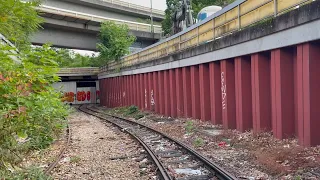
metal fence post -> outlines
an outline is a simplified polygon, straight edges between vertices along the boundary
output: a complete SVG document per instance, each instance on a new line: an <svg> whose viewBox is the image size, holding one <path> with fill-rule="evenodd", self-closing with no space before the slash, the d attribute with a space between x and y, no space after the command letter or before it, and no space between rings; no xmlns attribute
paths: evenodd
<svg viewBox="0 0 320 180"><path fill-rule="evenodd" d="M274 16L277 16L278 12L278 6L277 2L279 1L275 0L274 1Z"/></svg>
<svg viewBox="0 0 320 180"><path fill-rule="evenodd" d="M240 8L240 3L238 6L238 30L240 30L241 26L241 17L240 19L241 15Z"/></svg>

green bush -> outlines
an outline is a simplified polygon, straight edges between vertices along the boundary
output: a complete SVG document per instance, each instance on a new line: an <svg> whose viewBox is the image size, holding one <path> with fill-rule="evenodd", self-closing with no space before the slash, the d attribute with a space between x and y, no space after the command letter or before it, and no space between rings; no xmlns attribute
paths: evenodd
<svg viewBox="0 0 320 180"><path fill-rule="evenodd" d="M129 115L137 113L139 110L137 106L132 105L132 106L129 107L126 113L126 115Z"/></svg>
<svg viewBox="0 0 320 180"><path fill-rule="evenodd" d="M54 60L56 54L48 45L41 48L31 49L20 51L19 56L21 63L14 62L11 57L15 55L8 52L12 47L5 45L0 45L0 63L1 61L0 72L1 77L0 86L0 169L6 169L5 164L14 165L22 160L24 154L31 150L38 149L42 149L48 147L57 135L62 131L66 124L63 118L67 116L68 112L67 108L63 104L60 100L61 94L55 91L51 84L59 80L59 76L56 76L57 69L57 65Z"/></svg>

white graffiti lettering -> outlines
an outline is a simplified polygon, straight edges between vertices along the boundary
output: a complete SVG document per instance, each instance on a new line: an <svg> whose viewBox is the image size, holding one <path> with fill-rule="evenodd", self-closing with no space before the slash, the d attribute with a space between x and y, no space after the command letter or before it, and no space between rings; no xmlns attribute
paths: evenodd
<svg viewBox="0 0 320 180"><path fill-rule="evenodd" d="M145 88L145 108L147 108L147 90Z"/></svg>
<svg viewBox="0 0 320 180"><path fill-rule="evenodd" d="M151 106L154 106L155 104L154 97L154 93L152 89L151 92Z"/></svg>
<svg viewBox="0 0 320 180"><path fill-rule="evenodd" d="M222 109L226 109L227 104L226 103L226 95L227 97L226 89L226 85L224 73L225 72L221 72L221 84L222 98Z"/></svg>

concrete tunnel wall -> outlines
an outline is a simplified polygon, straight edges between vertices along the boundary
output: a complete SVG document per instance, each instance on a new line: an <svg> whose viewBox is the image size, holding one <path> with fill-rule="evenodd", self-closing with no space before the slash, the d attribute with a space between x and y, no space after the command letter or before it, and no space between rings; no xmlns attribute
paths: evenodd
<svg viewBox="0 0 320 180"><path fill-rule="evenodd" d="M320 93L320 60L320 42L309 42L303 44L266 51L228 59L184 67L154 72L108 78L100 80L101 94L101 104L108 107L136 105L143 110L153 111L166 116L177 117L190 117L212 122L214 124L223 124L224 129L236 129L242 132L251 129L255 132L272 131L275 137L280 139L297 136L301 145L311 146L320 144L320 119Z"/></svg>

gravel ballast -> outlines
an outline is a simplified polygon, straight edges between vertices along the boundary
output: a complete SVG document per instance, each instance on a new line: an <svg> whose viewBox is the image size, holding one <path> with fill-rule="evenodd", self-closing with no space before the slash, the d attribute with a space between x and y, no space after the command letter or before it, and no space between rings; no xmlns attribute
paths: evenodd
<svg viewBox="0 0 320 180"><path fill-rule="evenodd" d="M52 177L55 179L124 179L128 180L131 179L149 179L154 177L154 173L152 171L153 167L147 166L140 169L138 159L144 156L144 151L139 144L128 135L122 132L117 128L108 123L104 123L97 118L80 112L74 112L69 118L69 123L72 135L71 138L71 143L68 149L53 172Z"/></svg>

